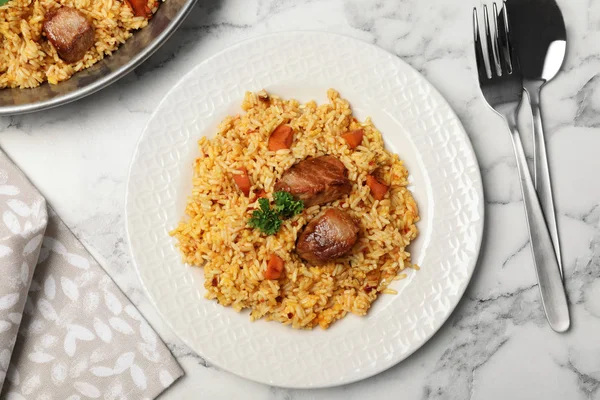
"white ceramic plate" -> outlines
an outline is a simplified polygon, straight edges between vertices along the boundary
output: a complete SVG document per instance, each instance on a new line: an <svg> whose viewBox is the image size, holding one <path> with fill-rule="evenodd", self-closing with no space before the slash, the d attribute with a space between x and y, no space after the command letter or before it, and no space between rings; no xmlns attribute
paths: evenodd
<svg viewBox="0 0 600 400"><path fill-rule="evenodd" d="M473 272L480 247L483 224L483 193L477 162L468 138L456 116L443 98L422 76L401 60L375 46L347 37L315 32L291 32L259 37L231 47L198 65L171 90L151 117L141 137L131 166L126 205L129 242L139 276L151 300L164 319L181 339L210 363L248 379L282 387L326 387L352 382L371 376L403 360L422 345L440 328L460 299ZM399 295L382 295L374 304L366 317L349 315L326 330L297 331L275 322L250 322L248 313L239 313L204 298L202 269L183 266L173 239L167 234L181 219L191 184L192 164L197 154L197 140L204 135L213 135L220 120L227 115L241 112L240 105L245 91L265 89L286 98L326 102L326 92L331 86L350 102L359 119L370 115L383 135L387 146L404 160L412 176L412 189L421 212L420 236L409 248L421 270L391 284Z"/></svg>

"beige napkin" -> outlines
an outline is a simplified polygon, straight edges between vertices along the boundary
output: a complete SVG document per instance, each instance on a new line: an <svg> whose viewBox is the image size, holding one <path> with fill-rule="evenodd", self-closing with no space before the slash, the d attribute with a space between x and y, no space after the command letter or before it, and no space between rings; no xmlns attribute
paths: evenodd
<svg viewBox="0 0 600 400"><path fill-rule="evenodd" d="M44 199L6 155L0 150L0 307L0 398L11 400L36 399L153 399L184 373L162 341L110 278L52 210L48 210Z"/></svg>

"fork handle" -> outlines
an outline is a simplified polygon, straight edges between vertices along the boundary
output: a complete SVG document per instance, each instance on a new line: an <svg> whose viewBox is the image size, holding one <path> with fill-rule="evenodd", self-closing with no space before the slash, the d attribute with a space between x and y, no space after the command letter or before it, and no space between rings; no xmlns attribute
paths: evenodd
<svg viewBox="0 0 600 400"><path fill-rule="evenodd" d="M524 80L524 86L529 98L532 112L533 126L534 158L534 182L539 200L543 211L552 240L562 278L564 276L562 264L559 238L553 196L545 138L542 119L540 103L540 93L545 81L541 80Z"/></svg>
<svg viewBox="0 0 600 400"><path fill-rule="evenodd" d="M570 324L568 305L553 245L529 170L519 131L517 130L516 113L514 112L505 114L508 123L515 152L523 199L534 263L543 305L549 325L555 332L564 332L569 328Z"/></svg>

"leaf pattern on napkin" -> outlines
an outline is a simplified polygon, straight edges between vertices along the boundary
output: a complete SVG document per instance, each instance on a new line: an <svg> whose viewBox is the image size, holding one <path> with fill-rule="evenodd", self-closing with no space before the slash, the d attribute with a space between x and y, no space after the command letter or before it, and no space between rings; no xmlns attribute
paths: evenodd
<svg viewBox="0 0 600 400"><path fill-rule="evenodd" d="M0 150L0 263L4 277L0 281L0 398L12 400L35 398L85 399L106 398L154 398L182 375L182 371L162 341L110 278L52 210L47 210L44 199Z"/></svg>
<svg viewBox="0 0 600 400"><path fill-rule="evenodd" d="M0 213L2 217L0 224L0 263L3 277L0 281L0 389L7 377L18 377L18 373L9 374L9 363L15 345L27 299L27 293L30 287L43 236L47 223L47 214L44 198L34 190L28 195L29 206L23 199L15 197L25 195L18 187L28 188L30 184L24 176L16 171L11 171L11 164L4 165L9 161L4 154L0 152ZM9 185L9 175L12 180Z"/></svg>

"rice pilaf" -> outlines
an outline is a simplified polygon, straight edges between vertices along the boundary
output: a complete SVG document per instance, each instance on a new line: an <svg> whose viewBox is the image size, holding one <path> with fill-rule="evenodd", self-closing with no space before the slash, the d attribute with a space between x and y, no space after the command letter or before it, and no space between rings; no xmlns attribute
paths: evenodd
<svg viewBox="0 0 600 400"><path fill-rule="evenodd" d="M324 329L350 312L364 316L379 293L396 293L387 286L393 281L407 276L400 272L413 266L407 247L417 235L418 208L408 188L408 172L399 157L386 150L380 133L369 118L361 123L353 117L349 103L331 88L328 92L329 104L318 105L313 101L302 104L293 99L286 101L272 94L266 102L263 95L247 92L242 104L243 114L225 118L219 126L217 134L212 140L202 136L198 143L199 155L194 164L193 188L185 210L186 216L170 234L176 238L185 263L204 268L206 297L238 311L248 308L252 320L264 318L303 329L310 329L318 325ZM337 157L346 167L352 186L351 194L329 204L307 208L302 213L284 221L278 234L268 236L248 226L248 218L257 206L256 197L243 195L230 177L240 168L246 168L251 179L253 191L264 190L268 198L272 198L275 183L289 167L309 157L331 155ZM360 223L359 238L349 255L317 266L307 263L294 251L297 238L305 225L325 208L337 207L347 212ZM295 132L291 149L268 151L267 144L270 135L281 123L287 123ZM375 170L389 186L388 195L381 201L374 199L365 180ZM284 260L284 272L278 280L264 279L270 254L276 254ZM344 132L363 128L364 138L359 146L352 150L341 136Z"/></svg>
<svg viewBox="0 0 600 400"><path fill-rule="evenodd" d="M145 27L148 23L148 19L141 16L135 16L132 10L124 1L118 0L11 0L0 7L0 88L33 88L46 81L53 84L66 80L75 73L91 66L113 52L131 36L135 30ZM83 58L71 64L67 63L60 58L56 50L42 34L43 25L46 15L62 7L70 7L83 13L92 23L94 30L94 44L85 54ZM156 11L155 0L149 0L148 5L152 7L152 12Z"/></svg>

